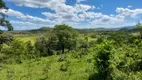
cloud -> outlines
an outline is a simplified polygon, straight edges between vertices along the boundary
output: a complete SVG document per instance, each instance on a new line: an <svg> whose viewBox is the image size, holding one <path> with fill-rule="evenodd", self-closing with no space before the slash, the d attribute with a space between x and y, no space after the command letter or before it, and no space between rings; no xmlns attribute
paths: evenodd
<svg viewBox="0 0 142 80"><path fill-rule="evenodd" d="M101 14L103 15L99 15L101 16L97 19L95 19L90 23L93 25L100 25L98 26L106 25L110 25L111 23L111 25L120 23L124 23L125 21L123 17L121 18L116 15L117 16L105 15Z"/></svg>
<svg viewBox="0 0 142 80"><path fill-rule="evenodd" d="M129 8L132 8L132 6L130 5L126 6Z"/></svg>
<svg viewBox="0 0 142 80"><path fill-rule="evenodd" d="M14 24L21 25L25 25L25 24L29 25L33 25L35 24L30 22L18 21L12 20L9 22Z"/></svg>
<svg viewBox="0 0 142 80"><path fill-rule="evenodd" d="M80 20L77 16L78 13L85 13L86 11L95 9L95 6L92 6L84 4L75 4L75 6L66 5L66 0L58 0L60 1L54 0L7 0L14 3L18 6L23 6L35 8L47 8L52 10L56 13L44 12L41 13L47 17L47 18L52 19L56 19L57 22L59 18L60 19L63 20L59 22L63 22L64 20L71 21L75 21L73 20L78 21ZM23 16L22 20L24 17L28 19L31 18L32 18L33 21L34 17L33 16L25 15L27 16ZM84 0L76 0L79 2L86 1ZM44 21L43 19L39 18L38 19L38 20ZM37 18L35 19L36 20L37 20ZM21 13L20 15L22 15Z"/></svg>
<svg viewBox="0 0 142 80"><path fill-rule="evenodd" d="M49 25L62 24L62 23L71 25L75 26L79 26L79 24L84 24L84 21L87 24L89 24L97 26L109 26L113 25L124 24L125 24L125 26L127 21L129 23L127 18L131 18L132 19L139 15L140 14L142 14L142 9L129 9L133 6L129 5L128 8L119 8L121 7L116 8L116 13L118 14L111 14L107 15L100 12L95 12L95 9L100 9L104 7L101 3L99 7L98 7L86 4L79 3L87 0L76 0L77 2L74 6L72 5L68 5L66 4L66 0L31 0L7 0L14 3L18 6L21 6L33 8L47 8L53 11L51 12L45 11L40 13L46 17L44 18L42 18L22 13L21 12L10 9L9 10L6 14L10 16L12 16L21 19L21 20L31 22L29 23L20 23L24 25L24 24L35 25L35 22L39 22L45 25ZM16 22L11 22L14 24L16 24ZM43 25L38 25L41 26ZM120 26L122 25L118 25ZM34 24L31 24L32 23Z"/></svg>
<svg viewBox="0 0 142 80"><path fill-rule="evenodd" d="M109 14L111 15L100 14L99 18L95 19L91 22L90 23L90 24L95 25L102 26L106 26L110 27L111 26L115 26L120 25L118 26L134 25L135 22L130 22L126 19L129 18L127 19L132 18L133 19L140 14L142 14L142 9L133 9L133 10L126 8L116 8L117 15Z"/></svg>
<svg viewBox="0 0 142 80"><path fill-rule="evenodd" d="M47 26L50 27L54 25L42 24L41 24L33 22L22 21L10 20L10 23L12 23L15 29L18 30L24 30L29 29L27 30L33 29L37 29L41 27L49 25Z"/></svg>
<svg viewBox="0 0 142 80"><path fill-rule="evenodd" d="M65 0L57 0L59 1L55 0L6 0L12 2L13 2L18 6L25 6L35 8L50 8L54 10L56 8L54 7L58 7L54 5L61 5L65 3L67 1Z"/></svg>
<svg viewBox="0 0 142 80"><path fill-rule="evenodd" d="M83 16L82 18L77 15L85 13L83 14L85 14L90 10L94 10L95 8L95 6L93 6L82 4L75 4L75 6L70 6L66 5L66 8L61 8L64 6L58 7L60 8L56 11L55 12L55 13L46 12L42 12L42 14L46 16L46 17L50 19L55 20L55 22L59 24L60 23L62 23L65 22L63 23L68 22L74 21L73 22L75 21L76 22L84 20ZM84 15L83 15L84 17L86 16Z"/></svg>
<svg viewBox="0 0 142 80"><path fill-rule="evenodd" d="M72 8L74 8L79 12L91 10L93 10L97 7L93 6L92 6L84 4L76 4L75 7Z"/></svg>
<svg viewBox="0 0 142 80"><path fill-rule="evenodd" d="M4 9L3 8L0 12L1 12L9 16L15 17L21 19L25 21L29 21L40 22L44 22L51 23L53 22L47 19L44 19L37 17L32 16L27 14L27 15L24 14L18 11L17 11L10 9L7 11Z"/></svg>
<svg viewBox="0 0 142 80"><path fill-rule="evenodd" d="M101 8L103 8L103 4L101 4Z"/></svg>
<svg viewBox="0 0 142 80"><path fill-rule="evenodd" d="M77 0L77 3L79 3L87 0Z"/></svg>
<svg viewBox="0 0 142 80"><path fill-rule="evenodd" d="M42 12L42 14L51 19L60 18L58 17L61 17L56 14L48 12Z"/></svg>
<svg viewBox="0 0 142 80"><path fill-rule="evenodd" d="M139 14L142 14L142 9L137 9L131 10L127 8L117 8L116 11L120 16L128 17L126 16L133 18L131 17L135 17Z"/></svg>

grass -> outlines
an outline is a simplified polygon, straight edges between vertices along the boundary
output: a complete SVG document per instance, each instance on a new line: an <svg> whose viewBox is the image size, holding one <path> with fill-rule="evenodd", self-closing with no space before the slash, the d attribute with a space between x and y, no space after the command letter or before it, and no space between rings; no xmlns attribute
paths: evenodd
<svg viewBox="0 0 142 80"><path fill-rule="evenodd" d="M96 73L97 69L93 69L97 67L93 65L95 64L94 58L95 54L98 51L93 49L95 48L91 47L93 48L89 48L88 54L77 55L83 53L84 50L77 51L73 52L69 52L65 54L60 55L56 55L45 57L38 58L30 60L23 60L20 58L22 61L22 63L18 64L17 64L13 62L13 64L9 63L9 64L4 63L0 63L0 80L88 80L90 75ZM40 34L14 34L14 36L15 38L20 40L24 42L30 41L34 44L37 38L41 36ZM128 52L130 51L125 50L125 49L126 48L120 47L123 48L121 51L121 49L117 52L118 54ZM136 74L136 76L138 75L138 77L141 76L141 71L139 74L139 72L137 73L132 73L131 75L135 77ZM92 38L88 36L88 41L90 42L95 40L98 38ZM84 39L84 37L83 35L79 35L78 39ZM64 61L59 61L60 58L64 58ZM0 57L2 57L5 55L0 54ZM133 35L137 35L137 33L133 33ZM129 47L127 45L123 47ZM132 80L135 80L137 79L137 76L136 79L135 78ZM11 60L10 60L11 62L13 61ZM131 48L134 49L136 48ZM115 72L118 73L120 72ZM122 56L121 54L120 56ZM121 72L120 74L122 74Z"/></svg>
<svg viewBox="0 0 142 80"><path fill-rule="evenodd" d="M43 35L39 34L13 34L13 36L17 39L22 41L25 42L32 41L30 42L34 44L37 38L41 37Z"/></svg>
<svg viewBox="0 0 142 80"><path fill-rule="evenodd" d="M39 34L13 34L14 37L19 40L25 42L31 41L32 44L34 44L36 40L37 39L42 36L46 34L41 34L37 33ZM96 38L94 38L88 37L88 41L90 41L88 42L96 40ZM80 34L78 37L78 39L84 39L84 36Z"/></svg>
<svg viewBox="0 0 142 80"><path fill-rule="evenodd" d="M35 59L23 61L21 64L12 63L14 64L0 64L0 80L88 80L89 76L93 71L93 63L88 62L88 59L92 58L92 56L93 55L87 54L89 55L85 55L81 58L75 58L74 55L75 57L77 53L69 53L65 54L59 55L54 55L52 56ZM34 44L37 38L38 38L42 35L38 34L13 34L13 36L17 39L22 41L25 42L31 41ZM61 62L58 61L60 57L65 57L65 60ZM94 40L96 39L88 37L89 41ZM83 36L79 36L78 38L83 39ZM92 60L94 59L90 59ZM63 67L63 71L62 69ZM64 69L65 67L65 71Z"/></svg>
<svg viewBox="0 0 142 80"><path fill-rule="evenodd" d="M79 58L73 58L71 53L69 54L59 55L55 55L48 57L40 58L36 60L36 59L24 61L22 64L9 64L7 65L3 64L2 70L0 72L0 80L8 80L12 79L17 80L87 80L89 76L89 75L93 70L93 65L92 63L88 63L87 60L87 59L91 57L88 55L87 57L87 55L82 58L78 59ZM65 63L68 63L66 72L61 70L61 65L67 64ZM66 57L65 61L60 62L57 60L61 57L64 57L65 55Z"/></svg>

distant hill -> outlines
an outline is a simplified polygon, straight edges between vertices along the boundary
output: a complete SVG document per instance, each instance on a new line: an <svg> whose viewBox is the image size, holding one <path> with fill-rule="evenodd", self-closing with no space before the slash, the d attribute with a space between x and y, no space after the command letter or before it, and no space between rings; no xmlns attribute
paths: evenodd
<svg viewBox="0 0 142 80"><path fill-rule="evenodd" d="M84 32L94 32L95 31L99 32L103 31L101 32L114 31L134 31L132 30L136 27L134 26L124 26L126 27L116 28L96 28L82 29L74 29L81 33ZM30 30L26 30L29 32L35 33L36 32L47 32L53 29L54 28L46 27L42 27L42 28Z"/></svg>
<svg viewBox="0 0 142 80"><path fill-rule="evenodd" d="M136 26L125 26L127 27L123 27L118 30L120 31L136 31L138 30L134 27Z"/></svg>
<svg viewBox="0 0 142 80"><path fill-rule="evenodd" d="M97 32L95 31L99 32L103 32L116 31L135 31L135 26L124 26L126 27L116 28L95 28L81 29L74 29L81 33L83 33L86 32L84 33L95 32L93 31ZM15 33L16 32L17 33L21 32L19 33L39 33L51 31L53 28L47 27L41 27L43 28L29 30L19 30L21 31L17 30L13 31Z"/></svg>
<svg viewBox="0 0 142 80"><path fill-rule="evenodd" d="M47 27L43 27L38 29L27 30L30 32L44 32L52 30L52 28Z"/></svg>

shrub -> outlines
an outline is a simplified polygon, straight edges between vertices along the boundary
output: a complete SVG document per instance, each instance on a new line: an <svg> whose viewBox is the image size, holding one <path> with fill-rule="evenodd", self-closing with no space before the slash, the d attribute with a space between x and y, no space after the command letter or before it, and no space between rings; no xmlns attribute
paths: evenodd
<svg viewBox="0 0 142 80"><path fill-rule="evenodd" d="M98 46L98 52L95 58L96 62L95 65L97 66L98 74L95 74L99 76L96 76L99 78L97 79L106 80L111 80L112 78L111 73L112 75L113 69L113 65L112 67L113 62L112 64L114 54L113 49L113 41L109 41L105 40L100 44Z"/></svg>
<svg viewBox="0 0 142 80"><path fill-rule="evenodd" d="M23 61L21 60L29 59L33 58L34 54L35 56L34 51L34 46L31 46L33 45L29 42L23 42L19 40L15 40L13 41L9 44L10 45L4 44L1 45L1 49L0 54L1 52L4 56L5 55L7 56L2 58L5 58L3 59L9 62L10 60L10 63L13 62L21 63Z"/></svg>
<svg viewBox="0 0 142 80"><path fill-rule="evenodd" d="M7 43L5 44L10 44L14 39L14 37L10 35L4 34L0 34L0 44Z"/></svg>
<svg viewBox="0 0 142 80"><path fill-rule="evenodd" d="M4 33L2 32L4 31L0 30L0 34Z"/></svg>
<svg viewBox="0 0 142 80"><path fill-rule="evenodd" d="M67 71L68 70L69 62L67 62L63 63L60 67L60 70L63 71Z"/></svg>
<svg viewBox="0 0 142 80"><path fill-rule="evenodd" d="M48 56L53 55L53 50L55 50L54 46L55 48L54 43L54 41L53 43L51 39L50 41L48 40L44 37L41 38L37 39L37 40L35 44L36 52L40 54L40 56Z"/></svg>

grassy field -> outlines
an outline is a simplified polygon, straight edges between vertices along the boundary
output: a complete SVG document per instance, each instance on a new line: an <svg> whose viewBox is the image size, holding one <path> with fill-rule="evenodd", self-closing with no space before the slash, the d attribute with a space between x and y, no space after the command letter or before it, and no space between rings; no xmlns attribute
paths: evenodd
<svg viewBox="0 0 142 80"><path fill-rule="evenodd" d="M45 35L48 35L48 33L46 34L41 34L37 33L39 34L13 34L14 37L19 40L25 42L32 41L30 42L34 44L36 40L37 39ZM80 34L78 37L78 39L84 39L86 37L84 35ZM88 37L88 41L92 41L96 40L96 38L92 38L87 36Z"/></svg>
<svg viewBox="0 0 142 80"><path fill-rule="evenodd" d="M13 34L13 36L17 39L22 41L25 42L32 41L30 42L34 44L37 38L38 39L40 37L41 37L45 34L41 34L37 33L39 34Z"/></svg>
<svg viewBox="0 0 142 80"><path fill-rule="evenodd" d="M70 54L64 54L59 56L55 55L49 57L34 59L26 61L22 61L24 62L20 64L11 64L7 65L1 64L2 67L0 73L0 80L83 80L87 80L89 76L89 73L90 75L92 71L93 73L93 63L87 61L93 57L89 55L78 59L73 57L72 55L75 55L72 53ZM61 58L64 57L65 59L65 60L60 62L59 59ZM64 70L61 70L62 69ZM47 78L48 76L48 79Z"/></svg>
<svg viewBox="0 0 142 80"><path fill-rule="evenodd" d="M77 38L78 44L76 45L80 46L70 51L66 49L64 55L60 50L56 51L54 50L52 55L41 56L42 53L38 53L38 48L35 47L35 43L37 38L44 36L44 37L48 38L48 33L43 34L37 33L31 34L24 34L20 33L16 34L12 34L16 40L9 45L3 44L5 45L2 45L0 56L0 60L4 60L0 63L0 80L95 80L93 79L100 80L105 80L101 78L103 76L99 74L100 64L98 64L98 61L103 61L110 64L108 65L110 66L104 67L104 70L108 69L112 69L111 75L114 79L112 80L140 80L142 79L141 74L142 74L141 67L142 57L141 59L142 52L141 50L142 42L139 41L138 33L128 33L132 36L127 39L126 40L127 34L115 33L116 37L112 31L112 34L104 34L98 33L102 35L91 34L83 35L85 34L77 34L79 35ZM48 46L44 46L45 44L44 42L40 42L42 43L41 48L48 50ZM27 47L26 41L27 43L29 40L32 44L31 45ZM113 41L109 39L109 36L112 36ZM45 52L46 55L49 52ZM33 54L32 52L28 51L33 51ZM30 56L28 55L26 54L30 54ZM134 39L132 38L131 37L134 37ZM108 40L106 38L107 36ZM34 46L33 48L31 47ZM28 50L31 49L33 50Z"/></svg>
<svg viewBox="0 0 142 80"><path fill-rule="evenodd" d="M92 62L88 62L88 60L92 60L93 56L91 54L80 57L77 56L78 53L74 53L73 52L69 53L60 55L55 55L47 57L42 58L38 58L30 60L23 60L21 64L15 64L17 63L9 64L0 64L0 80L69 80L86 80L88 79L90 74L92 73L94 69L93 68L93 64ZM25 42L31 41L34 44L37 38L41 37L43 35L37 34L13 34L14 37L19 40ZM94 38L90 38L89 36L88 40L90 41L95 40ZM82 39L84 38L81 34L78 38L78 39ZM64 58L64 61L59 61L60 58Z"/></svg>

